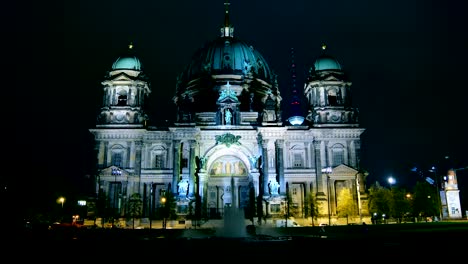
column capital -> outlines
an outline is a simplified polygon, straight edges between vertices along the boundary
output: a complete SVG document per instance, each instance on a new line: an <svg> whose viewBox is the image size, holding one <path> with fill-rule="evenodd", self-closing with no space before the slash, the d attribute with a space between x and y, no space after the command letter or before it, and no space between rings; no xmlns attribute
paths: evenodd
<svg viewBox="0 0 468 264"><path fill-rule="evenodd" d="M283 148L284 146L284 144L285 140L283 139L277 139L275 142L276 147L279 148Z"/></svg>
<svg viewBox="0 0 468 264"><path fill-rule="evenodd" d="M135 146L136 148L140 148L140 150L143 145L143 142L141 141L135 141Z"/></svg>
<svg viewBox="0 0 468 264"><path fill-rule="evenodd" d="M317 140L313 141L313 143L315 150L320 150L321 145L322 141L318 141Z"/></svg>

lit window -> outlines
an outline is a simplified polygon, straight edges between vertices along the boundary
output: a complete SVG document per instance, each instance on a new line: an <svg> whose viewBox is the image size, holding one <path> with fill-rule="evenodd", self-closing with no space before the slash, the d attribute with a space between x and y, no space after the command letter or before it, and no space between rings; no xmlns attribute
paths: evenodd
<svg viewBox="0 0 468 264"><path fill-rule="evenodd" d="M344 152L343 148L339 147L336 147L332 149L333 159L333 166L337 166L341 164L344 164Z"/></svg>
<svg viewBox="0 0 468 264"><path fill-rule="evenodd" d="M160 169L163 168L163 160L162 155L156 155L155 158L155 167L156 169Z"/></svg>
<svg viewBox="0 0 468 264"><path fill-rule="evenodd" d="M302 167L303 165L302 155L299 153L295 153L294 156L293 166L296 167Z"/></svg>
<svg viewBox="0 0 468 264"><path fill-rule="evenodd" d="M271 213L278 213L282 212L280 211L281 207L280 209L280 204L271 204Z"/></svg>
<svg viewBox="0 0 468 264"><path fill-rule="evenodd" d="M114 152L113 154L112 152L112 165L119 167L122 167L123 163L122 165L122 153L118 152Z"/></svg>

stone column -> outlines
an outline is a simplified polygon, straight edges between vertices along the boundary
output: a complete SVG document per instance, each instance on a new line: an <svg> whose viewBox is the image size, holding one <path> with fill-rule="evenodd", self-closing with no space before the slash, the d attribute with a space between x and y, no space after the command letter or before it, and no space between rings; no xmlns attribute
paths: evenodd
<svg viewBox="0 0 468 264"><path fill-rule="evenodd" d="M304 190L305 192L304 197L308 198L307 197L311 191L310 184L312 182L304 182Z"/></svg>
<svg viewBox="0 0 468 264"><path fill-rule="evenodd" d="M175 194L179 193L178 192L178 183L180 175L180 152L181 154L180 146L181 148L180 140L174 140L173 143L173 169L172 188L172 192Z"/></svg>
<svg viewBox="0 0 468 264"><path fill-rule="evenodd" d="M309 166L312 168L316 168L315 159L315 150L314 146L313 141L308 143L307 149L310 154L310 156L309 160L310 164Z"/></svg>
<svg viewBox="0 0 468 264"><path fill-rule="evenodd" d="M252 178L252 182L254 187L255 192L255 196L256 198L259 194L259 179L260 173L256 172L252 172L251 174Z"/></svg>
<svg viewBox="0 0 468 264"><path fill-rule="evenodd" d="M314 153L315 159L315 169L317 177L316 184L317 192L324 192L323 180L324 178L323 179L321 168L322 170L321 153L321 141L314 141L313 146Z"/></svg>
<svg viewBox="0 0 468 264"><path fill-rule="evenodd" d="M231 177L231 204L233 208L237 208L239 207L238 200L238 194L237 183L234 177Z"/></svg>
<svg viewBox="0 0 468 264"><path fill-rule="evenodd" d="M132 153L131 146L129 145L127 145L127 154L128 152L126 160L124 160L122 161L124 168L130 168L133 166L131 165L136 166L132 164L131 163L132 157ZM140 150L141 152L141 148L140 146Z"/></svg>
<svg viewBox="0 0 468 264"><path fill-rule="evenodd" d="M336 202L335 204L336 199L335 184L335 180L331 178L328 180L330 180L329 185L330 183L330 193L327 195L330 195L330 199L331 207L330 205L331 211L331 215L335 215L336 213Z"/></svg>
<svg viewBox="0 0 468 264"><path fill-rule="evenodd" d="M279 139L275 142L277 157L276 161L277 165L278 183L280 184L279 193L280 194L284 194L286 190L285 188L284 171L284 156L283 152L284 146L284 140L280 139Z"/></svg>
<svg viewBox="0 0 468 264"><path fill-rule="evenodd" d="M188 192L189 197L193 197L195 193L195 169L196 165L195 158L195 153L196 141L194 140L190 140L190 149L188 165L189 167L189 194Z"/></svg>
<svg viewBox="0 0 468 264"><path fill-rule="evenodd" d="M138 190L138 186L141 181L141 161L142 149L143 143L140 141L136 141L135 144L135 154L134 177L138 179L137 183L136 181L135 183L134 190L136 191Z"/></svg>
<svg viewBox="0 0 468 264"><path fill-rule="evenodd" d="M103 155L103 151L100 150L104 148L104 145L102 141L99 141L94 144L94 149L96 157L96 169L99 170L103 168L104 167L103 164L104 160Z"/></svg>
<svg viewBox="0 0 468 264"><path fill-rule="evenodd" d="M108 148L109 142L107 141L105 142L104 142L103 159L103 168L107 167L109 166L108 161Z"/></svg>
<svg viewBox="0 0 468 264"><path fill-rule="evenodd" d="M263 182L263 196L269 196L269 189L268 185L269 175L268 154L268 140L266 139L267 140L262 140L261 145L262 143L262 157L263 161L262 163L263 179L262 184Z"/></svg>

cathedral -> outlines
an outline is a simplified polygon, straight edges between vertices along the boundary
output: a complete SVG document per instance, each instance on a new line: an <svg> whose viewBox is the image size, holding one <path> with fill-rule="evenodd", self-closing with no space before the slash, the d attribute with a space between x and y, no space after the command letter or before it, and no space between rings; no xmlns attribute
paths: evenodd
<svg viewBox="0 0 468 264"><path fill-rule="evenodd" d="M358 109L352 105L351 84L338 60L331 56L324 47L310 68L303 89L306 113L301 113L295 87L290 104L284 104L275 73L261 54L246 42L235 37L234 28L230 21L229 4L225 2L224 19L218 36L194 53L190 62L177 77L173 99L177 110L174 117L174 121L166 127L151 126L145 103L151 95L151 80L146 76L139 57L131 45L127 52L116 59L102 81L103 96L95 127L88 130L94 136L96 159L96 193L106 197L107 206L114 209L121 219L130 216L130 201L137 193L141 199L141 218L152 218L170 195L174 204L174 211L179 221L186 221L197 218L208 221L222 218L227 208L232 207L241 209L247 219L283 220L286 215L306 219L311 216L310 196L318 210L318 218L327 221L337 218L340 191L349 190L355 205L356 216L366 215L365 175L360 169L360 137L365 129L359 127ZM295 109L288 118L283 118L282 108Z"/></svg>

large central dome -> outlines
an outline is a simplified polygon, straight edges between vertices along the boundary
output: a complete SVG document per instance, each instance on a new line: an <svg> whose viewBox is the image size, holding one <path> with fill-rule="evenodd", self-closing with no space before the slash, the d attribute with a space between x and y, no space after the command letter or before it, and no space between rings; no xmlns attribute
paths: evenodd
<svg viewBox="0 0 468 264"><path fill-rule="evenodd" d="M270 68L263 56L250 45L234 36L234 29L229 21L228 3L225 3L225 21L220 30L220 36L214 40L208 42L194 53L189 63L179 75L177 79L176 94L173 99L178 108L178 122L184 121L190 123L197 122L197 118L206 119L206 116L216 113L229 106L231 110L239 111L238 116L242 111L257 112L259 116L270 116L263 118L275 123L278 119L281 99L275 74ZM223 92L231 96L232 102L221 102ZM263 110L267 110L268 114Z"/></svg>
<svg viewBox="0 0 468 264"><path fill-rule="evenodd" d="M182 81L188 81L196 79L206 74L214 75L229 74L233 74L246 75L251 73L257 78L270 82L273 77L272 73L267 63L261 54L251 46L246 43L245 42L233 37L221 37L208 43L194 54L191 61L181 76Z"/></svg>

